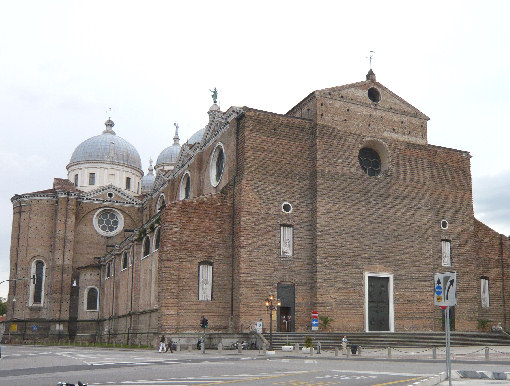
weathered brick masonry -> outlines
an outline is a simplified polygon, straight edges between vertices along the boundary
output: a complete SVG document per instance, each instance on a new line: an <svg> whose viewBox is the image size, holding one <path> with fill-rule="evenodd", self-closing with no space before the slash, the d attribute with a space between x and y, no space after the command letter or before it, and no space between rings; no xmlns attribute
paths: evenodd
<svg viewBox="0 0 510 386"><path fill-rule="evenodd" d="M376 81L372 72L365 81L313 92L284 115L243 107L221 112L215 103L209 111L209 122L196 141L183 144L173 169L157 174L152 189L138 196L110 184L83 193L67 180L56 179L54 189L13 197L10 278L29 278L36 260L45 261L43 304L30 305L31 288L28 280L10 281L8 319L29 334L30 325L37 322L46 335L63 335L75 339L107 339L122 342L151 342L160 333L199 332L200 316L207 315L210 331L245 331L256 321L262 320L266 329L270 319L263 302L270 294L284 298L284 306L278 313L274 329L283 330L282 316L289 316L289 330L310 331L310 313L315 310L333 320L330 331L375 331L374 317L384 331L439 331L442 327L442 313L433 304L433 273L456 270L458 281L458 302L454 314L456 330L475 331L483 320L509 328L510 280L507 273L510 260L509 238L495 232L474 218L469 152L429 145L427 141L427 116ZM123 231L110 235L98 232L96 216L105 209L123 218ZM212 300L199 300L199 263L212 264ZM370 177L359 164L360 149L369 149L380 157L380 173ZM281 226L292 227L292 255L283 257L281 251ZM481 278L489 281L490 307L481 306ZM442 267L442 240L451 244L451 266ZM87 309L87 292L97 287L99 309ZM373 304L382 299L386 302L375 313Z"/></svg>

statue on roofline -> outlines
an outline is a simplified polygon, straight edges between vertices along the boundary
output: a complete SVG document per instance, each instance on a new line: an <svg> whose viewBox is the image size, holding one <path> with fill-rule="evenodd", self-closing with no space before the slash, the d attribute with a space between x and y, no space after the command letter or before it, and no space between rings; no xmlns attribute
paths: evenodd
<svg viewBox="0 0 510 386"><path fill-rule="evenodd" d="M214 103L216 104L217 102L218 92L216 88L213 89L215 90L209 90L212 92L212 96L213 102Z"/></svg>

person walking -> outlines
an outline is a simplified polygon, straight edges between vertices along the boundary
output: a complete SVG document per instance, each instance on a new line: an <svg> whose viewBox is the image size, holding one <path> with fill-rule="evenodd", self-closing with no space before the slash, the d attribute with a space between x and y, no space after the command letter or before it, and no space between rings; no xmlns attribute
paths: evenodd
<svg viewBox="0 0 510 386"><path fill-rule="evenodd" d="M348 340L346 336L344 334L344 336L342 340L342 352L345 356L347 353L347 348Z"/></svg>
<svg viewBox="0 0 510 386"><path fill-rule="evenodd" d="M159 352L166 352L167 348L166 347L166 339L164 335L162 335L160 339Z"/></svg>
<svg viewBox="0 0 510 386"><path fill-rule="evenodd" d="M168 343L166 347L166 351L167 353L169 349L172 354L173 352L172 343L171 336L168 339Z"/></svg>

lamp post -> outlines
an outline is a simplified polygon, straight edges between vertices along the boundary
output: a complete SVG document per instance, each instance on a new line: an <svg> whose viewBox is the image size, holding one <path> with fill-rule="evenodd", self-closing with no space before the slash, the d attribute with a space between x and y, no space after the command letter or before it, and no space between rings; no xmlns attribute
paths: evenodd
<svg viewBox="0 0 510 386"><path fill-rule="evenodd" d="M275 311L281 306L281 302L279 299L275 299L271 294L268 299L267 297L265 301L266 307L268 312L270 312L270 345L269 349L272 350L272 319L273 311Z"/></svg>

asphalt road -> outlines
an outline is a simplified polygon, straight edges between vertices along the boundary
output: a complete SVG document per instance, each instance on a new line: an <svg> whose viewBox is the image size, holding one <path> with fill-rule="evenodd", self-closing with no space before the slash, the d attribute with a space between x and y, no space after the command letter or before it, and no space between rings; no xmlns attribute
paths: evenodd
<svg viewBox="0 0 510 386"><path fill-rule="evenodd" d="M440 360L422 360L399 358L393 360L356 357L334 357L334 355L316 355L312 357L303 355L286 356L279 352L276 356L263 356L257 351L220 353L213 351L202 354L198 352L159 353L155 351L69 347L17 346L3 345L0 363L0 385L56 385L60 382L76 383L80 380L89 385L209 385L235 383L247 385L407 385L445 370L444 362ZM453 369L501 370L502 363L480 363L453 363Z"/></svg>

